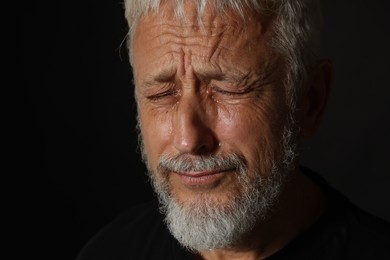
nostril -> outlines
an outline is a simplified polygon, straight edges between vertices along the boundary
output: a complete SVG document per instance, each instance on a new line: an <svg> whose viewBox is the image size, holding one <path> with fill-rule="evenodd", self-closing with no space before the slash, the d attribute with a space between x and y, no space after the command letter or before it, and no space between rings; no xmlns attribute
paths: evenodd
<svg viewBox="0 0 390 260"><path fill-rule="evenodd" d="M174 136L173 139L174 145L177 150L182 153L201 154L207 154L214 151L219 148L217 139L213 130L201 122L193 121L190 124L188 121L186 125L176 125L173 132Z"/></svg>
<svg viewBox="0 0 390 260"><path fill-rule="evenodd" d="M209 154L215 152L219 147L219 143L214 133L211 129L207 128L200 137L201 138L197 144L196 148L192 151L194 154L201 155Z"/></svg>
<svg viewBox="0 0 390 260"><path fill-rule="evenodd" d="M205 144L204 144L200 146L196 153L197 154L201 155L202 154L207 154L212 152L214 150L209 148L212 148L210 147L209 147Z"/></svg>

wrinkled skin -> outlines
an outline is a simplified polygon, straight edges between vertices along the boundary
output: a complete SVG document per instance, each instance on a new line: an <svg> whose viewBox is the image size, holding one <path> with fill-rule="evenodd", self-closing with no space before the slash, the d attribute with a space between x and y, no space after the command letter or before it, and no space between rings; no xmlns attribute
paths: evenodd
<svg viewBox="0 0 390 260"><path fill-rule="evenodd" d="M201 26L190 1L186 3L186 18L183 22L175 18L168 2L157 12L142 16L135 32L133 44L133 69L139 113L139 121L149 168L155 175L156 180L167 178L172 195L181 203L187 203L202 197L217 201L219 206L229 204L232 197L243 189L237 180L236 172L217 168L210 179L193 182L174 171L163 177L158 170L158 163L161 156L166 155L174 156L184 154L192 158L210 154L221 155L231 153L237 153L244 158L250 174L259 174L266 176L271 173L273 162L280 162L284 156L281 141L288 114L288 110L283 82L285 73L283 59L271 51L266 43L272 28L269 18L260 19L256 16L247 15L246 26L240 24L241 18L233 14L217 15L211 10L206 10ZM298 167L291 171L292 178L280 198L280 204L272 219L264 225L256 227L246 241L254 241L253 250L249 252L231 249L218 252L202 252L202 257L206 259L225 259L222 255L246 259L258 259L276 252L314 222L322 212L324 206L323 195L315 185L300 173ZM309 136L317 129L326 102L329 74L329 63L324 63L314 70L300 99L298 121L303 134Z"/></svg>
<svg viewBox="0 0 390 260"><path fill-rule="evenodd" d="M230 18L207 14L203 26L198 26L196 16L182 23L171 16L162 22L158 14L141 18L133 45L134 58L133 62L137 97L139 104L140 121L145 149L151 169L155 172L160 155L171 155L186 154L194 156L212 154L224 154L233 152L242 155L247 162L249 170L256 170L266 175L271 172L272 164L270 159L278 159L280 152L280 140L286 117L285 92L281 82L280 71L275 69L281 62L266 47L264 38L267 31L259 22L249 23L245 29ZM170 179L172 191L180 201L187 201L203 192L223 202L231 191L241 189L236 182L236 175L226 171L216 181L206 185L189 186L182 183L177 174L170 174Z"/></svg>

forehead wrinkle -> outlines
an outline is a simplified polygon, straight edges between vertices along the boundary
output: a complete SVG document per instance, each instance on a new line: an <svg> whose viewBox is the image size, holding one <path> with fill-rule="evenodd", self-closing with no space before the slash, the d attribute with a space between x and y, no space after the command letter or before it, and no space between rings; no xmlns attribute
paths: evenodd
<svg viewBox="0 0 390 260"><path fill-rule="evenodd" d="M185 11L186 19L180 19L174 15L172 8L162 8L157 12L153 12L142 15L140 21L147 20L152 23L151 30L154 27L161 27L157 29L159 30L166 27L173 30L174 32L178 32L177 27L180 27L180 29L185 29L182 36L186 36L185 33L190 34L194 32L205 31L207 36L213 36L215 30L220 30L227 26L234 28L243 27L242 23L238 23L236 15L224 13L222 14L219 12L204 12L202 22L199 22L199 19L196 18L196 11L191 4L185 4L186 9ZM143 32L146 30L142 30Z"/></svg>
<svg viewBox="0 0 390 260"><path fill-rule="evenodd" d="M154 44L154 46L149 49L148 52L152 52L161 49L162 46L168 46L168 52L161 54L155 58L156 60L160 59L169 54L171 54L168 58L172 58L172 55L188 55L190 52L192 57L191 62L195 62L203 63L207 62L216 64L219 57L221 53L230 53L235 51L238 49L228 45L223 41L227 35L223 35L223 33L219 33L219 34L210 39L209 37L200 37L203 39L199 39L199 36L191 36L185 39L182 39L178 37L169 37L171 36L163 37L166 39L160 39L159 43Z"/></svg>
<svg viewBox="0 0 390 260"><path fill-rule="evenodd" d="M237 69L237 65L243 71L250 69L254 69L254 65L246 64L230 64L224 60L224 57L232 55L239 58L241 51L248 53L251 47L258 46L257 39L261 39L263 33L261 29L261 24L259 23L254 27L233 26L238 22L228 15L224 15L227 19L215 15L210 19L206 19L203 24L192 23L187 21L180 23L174 18L169 21L164 21L160 19L164 14L156 14L152 17L145 17L139 28L139 33L143 41L149 41L149 48L141 48L140 58L145 55L152 53L153 60L152 62L159 65L171 62L176 66L182 66L180 57L178 56L192 52L191 62L191 66L197 69L206 63L214 66L212 67L220 67L218 70L226 72ZM160 49L165 51L162 55ZM241 39L236 41L233 39Z"/></svg>
<svg viewBox="0 0 390 260"><path fill-rule="evenodd" d="M212 39L220 36L226 33L227 27L232 28L231 26L225 25L221 27L210 27L186 26L171 24L165 24L163 25L155 25L156 29L159 33L149 40L152 40L164 36L171 35L180 38L188 39L195 38L199 38Z"/></svg>
<svg viewBox="0 0 390 260"><path fill-rule="evenodd" d="M211 45L212 49L209 49L208 60L213 59L213 56L219 56L217 50L221 50L218 46L223 40L229 34L235 35L240 34L245 31L242 25L240 26L234 18L230 15L215 15L217 14L208 15L205 18L203 23L199 24L197 19L181 21L174 17L171 17L164 12L160 13L156 13L148 17L142 17L149 22L147 27L142 28L142 34L147 35L152 35L152 37L146 40L153 42L157 42L160 44L164 44L166 39L171 42L188 44L190 48L193 42L199 42L199 38L203 38L202 40L207 41L207 45ZM168 21L162 19L169 17Z"/></svg>
<svg viewBox="0 0 390 260"><path fill-rule="evenodd" d="M198 46L203 47L211 47L210 51L212 53L218 48L219 42L222 42L224 38L230 34L226 28L217 28L220 30L203 30L199 31L189 27L176 26L174 27L168 26L165 28L158 28L160 26L156 25L156 31L158 29L158 33L150 32L146 31L142 34L147 35L152 35L149 37L145 37L147 41L154 43L155 47L153 48L160 48L161 45L174 43L174 50L176 45L180 45L190 47ZM221 47L228 50L230 50L226 47ZM196 31L196 35L194 35L193 31ZM201 44L204 42L206 44Z"/></svg>

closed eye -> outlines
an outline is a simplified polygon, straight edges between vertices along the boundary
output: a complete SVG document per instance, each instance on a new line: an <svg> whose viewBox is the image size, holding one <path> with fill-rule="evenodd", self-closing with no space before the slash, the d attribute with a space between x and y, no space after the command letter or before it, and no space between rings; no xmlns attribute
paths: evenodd
<svg viewBox="0 0 390 260"><path fill-rule="evenodd" d="M155 94L147 96L146 98L150 100L154 101L165 98L174 96L175 97L179 95L179 91L176 89L170 89L166 91L165 91Z"/></svg>
<svg viewBox="0 0 390 260"><path fill-rule="evenodd" d="M232 90L228 90L224 88L219 87L215 85L212 85L212 89L214 93L215 92L225 95L230 96L242 95L248 93L252 91L252 88L250 87L244 89Z"/></svg>

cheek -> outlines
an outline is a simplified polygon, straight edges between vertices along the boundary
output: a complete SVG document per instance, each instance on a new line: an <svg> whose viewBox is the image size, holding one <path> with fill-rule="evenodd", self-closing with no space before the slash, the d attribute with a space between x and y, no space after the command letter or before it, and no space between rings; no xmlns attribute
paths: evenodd
<svg viewBox="0 0 390 260"><path fill-rule="evenodd" d="M280 143L283 127L283 115L280 111L280 109L276 109L277 105L271 103L247 102L247 104L221 108L219 110L219 121L216 130L218 136L226 152L237 152L242 154L248 162L250 168L258 168L263 172L268 172L274 160L277 159L278 153L280 149Z"/></svg>
<svg viewBox="0 0 390 260"><path fill-rule="evenodd" d="M145 152L146 152L149 162L154 170L157 165L158 160L164 149L169 143L172 135L171 113L167 112L155 112L149 109L149 110L141 106L140 107L140 126L142 134Z"/></svg>
<svg viewBox="0 0 390 260"><path fill-rule="evenodd" d="M222 144L240 146L242 149L252 143L258 144L264 137L264 132L268 132L266 130L268 122L265 122L264 118L263 113L252 107L244 106L236 106L229 109L220 109L218 125L216 131L219 137Z"/></svg>

